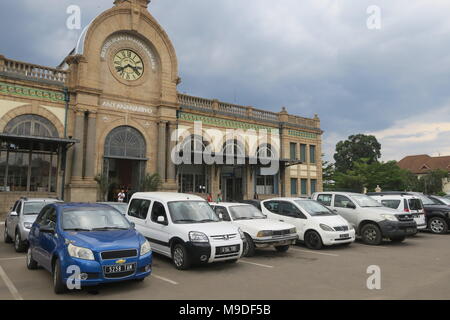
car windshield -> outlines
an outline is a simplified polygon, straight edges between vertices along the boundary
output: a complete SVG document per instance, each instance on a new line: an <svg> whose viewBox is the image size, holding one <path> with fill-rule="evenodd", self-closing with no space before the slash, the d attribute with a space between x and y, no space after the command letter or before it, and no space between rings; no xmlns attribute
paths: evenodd
<svg viewBox="0 0 450 320"><path fill-rule="evenodd" d="M314 216L328 216L337 215L319 202L312 200L295 200L294 202L297 204L309 214L309 215Z"/></svg>
<svg viewBox="0 0 450 320"><path fill-rule="evenodd" d="M246 220L259 219L263 219L267 218L262 214L262 212L252 205L241 205L239 206L233 206L229 208L233 220Z"/></svg>
<svg viewBox="0 0 450 320"><path fill-rule="evenodd" d="M168 206L171 218L173 223L178 224L204 223L211 222L220 222L220 220L211 207L207 202L203 201L177 201L175 202L169 202Z"/></svg>
<svg viewBox="0 0 450 320"><path fill-rule="evenodd" d="M128 206L128 204L124 203L109 203L107 204L115 209L116 209L124 215L126 215Z"/></svg>
<svg viewBox="0 0 450 320"><path fill-rule="evenodd" d="M117 210L100 207L91 208L87 207L79 207L81 208L67 209L62 212L62 228L67 231L97 231L120 230L127 230L131 228L130 224Z"/></svg>
<svg viewBox="0 0 450 320"><path fill-rule="evenodd" d="M426 205L440 205L439 201L438 201L427 196L423 196L422 195L418 196L422 201L423 204Z"/></svg>
<svg viewBox="0 0 450 320"><path fill-rule="evenodd" d="M361 207L383 207L381 204L372 198L366 195L352 195L351 198Z"/></svg>
<svg viewBox="0 0 450 320"><path fill-rule="evenodd" d="M41 201L39 202L25 202L23 211L24 215L38 215L44 206L45 206L50 203L48 202Z"/></svg>

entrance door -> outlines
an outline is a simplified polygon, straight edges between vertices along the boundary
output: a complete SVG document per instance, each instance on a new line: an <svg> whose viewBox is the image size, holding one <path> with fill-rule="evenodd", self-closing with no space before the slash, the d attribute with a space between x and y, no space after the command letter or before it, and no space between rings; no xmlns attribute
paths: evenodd
<svg viewBox="0 0 450 320"><path fill-rule="evenodd" d="M122 159L105 159L105 167L109 180L111 184L111 188L108 197L108 201L117 201L117 195L121 189L128 191L126 194L126 201L130 199L133 193L140 191L141 184L145 169L145 161L130 160Z"/></svg>

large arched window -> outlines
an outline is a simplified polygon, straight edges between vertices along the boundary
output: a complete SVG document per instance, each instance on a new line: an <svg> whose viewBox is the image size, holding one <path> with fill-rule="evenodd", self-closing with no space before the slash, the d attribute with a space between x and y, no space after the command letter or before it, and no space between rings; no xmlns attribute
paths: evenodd
<svg viewBox="0 0 450 320"><path fill-rule="evenodd" d="M224 143L223 148L223 153L228 156L234 156L245 157L246 152L245 150L245 146L240 140L236 139L232 140L229 140Z"/></svg>
<svg viewBox="0 0 450 320"><path fill-rule="evenodd" d="M146 144L145 139L141 133L137 130L131 127L127 126L121 126L112 130L108 135L106 139L105 144L104 156L111 158L118 158L141 159L146 159Z"/></svg>
<svg viewBox="0 0 450 320"><path fill-rule="evenodd" d="M47 119L41 116L33 114L24 114L26 115L21 115L13 119L9 122L5 128L5 133L17 135L26 136L49 137L58 138L59 136L58 132L55 126Z"/></svg>

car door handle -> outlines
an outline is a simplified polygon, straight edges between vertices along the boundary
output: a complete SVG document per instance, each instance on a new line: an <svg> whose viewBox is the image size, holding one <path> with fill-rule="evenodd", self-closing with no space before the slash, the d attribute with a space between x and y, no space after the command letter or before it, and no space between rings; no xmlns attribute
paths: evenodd
<svg viewBox="0 0 450 320"><path fill-rule="evenodd" d="M281 222L286 222L283 220L278 220Z"/></svg>

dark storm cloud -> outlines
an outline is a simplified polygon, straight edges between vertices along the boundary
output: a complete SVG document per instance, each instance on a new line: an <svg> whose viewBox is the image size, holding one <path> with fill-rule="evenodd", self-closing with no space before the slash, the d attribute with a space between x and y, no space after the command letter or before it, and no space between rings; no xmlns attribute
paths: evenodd
<svg viewBox="0 0 450 320"><path fill-rule="evenodd" d="M384 159L400 159L404 154L450 152L445 125L450 119L448 90L450 83L450 24L447 17L450 7L449 1L405 0L333 0L309 1L287 0L280 1L258 0L235 1L217 0L153 0L149 7L150 11L165 29L171 38L177 51L182 82L179 88L181 92L278 111L285 105L291 113L310 117L317 113L321 118L323 128L326 132L324 141L326 157L331 159L335 143L352 133L376 133L383 145ZM15 0L0 3L0 27L11 32L2 32L0 52L8 57L48 65L57 65L75 45L80 32L67 30L65 23L67 18L66 7L75 3L82 8L83 27L98 14L112 5L112 0L90 1ZM379 5L383 17L381 30L369 30L366 25L367 9L371 5ZM424 118L444 131L438 134L418 132ZM398 127L408 136L399 141L393 134ZM423 139L431 139L424 144Z"/></svg>

